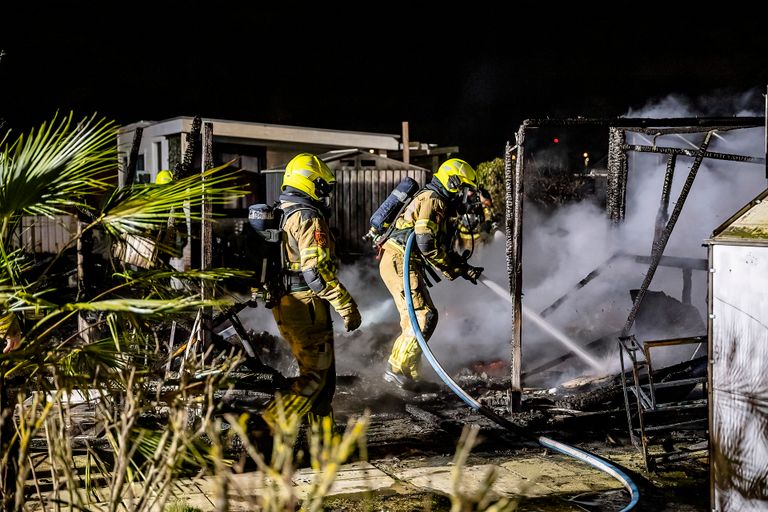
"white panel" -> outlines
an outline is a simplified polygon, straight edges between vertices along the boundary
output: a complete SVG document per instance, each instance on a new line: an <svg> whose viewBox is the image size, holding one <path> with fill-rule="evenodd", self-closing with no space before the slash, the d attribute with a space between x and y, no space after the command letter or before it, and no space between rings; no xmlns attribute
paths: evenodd
<svg viewBox="0 0 768 512"><path fill-rule="evenodd" d="M77 222L75 217L70 215L61 215L52 217L24 215L19 238L14 237L12 243L14 247L23 247L28 251L38 253L56 253L62 250L76 237L77 229Z"/></svg>
<svg viewBox="0 0 768 512"><path fill-rule="evenodd" d="M768 510L768 370L768 247L717 245L711 247L714 272L712 276L713 294L712 344L713 348L712 401L712 437L713 441L711 461L714 465L715 509L719 511L737 511Z"/></svg>

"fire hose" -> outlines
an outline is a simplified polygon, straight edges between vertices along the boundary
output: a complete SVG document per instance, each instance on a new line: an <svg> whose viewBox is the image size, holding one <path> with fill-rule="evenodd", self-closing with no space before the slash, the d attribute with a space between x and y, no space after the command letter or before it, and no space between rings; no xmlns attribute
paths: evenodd
<svg viewBox="0 0 768 512"><path fill-rule="evenodd" d="M617 479L629 492L631 500L620 512L624 512L632 510L638 502L640 496L638 487L624 472L607 461L591 453L544 436L536 436L498 414L490 408L481 404L460 387L445 371L430 349L424 337L418 322L414 308L411 292L410 277L410 258L415 232L411 232L406 243L404 258L404 268L403 277L406 303L412 328L422 352L439 377L454 393L472 409L482 414L499 425L514 433L526 438L537 442L544 447L574 458L591 466Z"/></svg>

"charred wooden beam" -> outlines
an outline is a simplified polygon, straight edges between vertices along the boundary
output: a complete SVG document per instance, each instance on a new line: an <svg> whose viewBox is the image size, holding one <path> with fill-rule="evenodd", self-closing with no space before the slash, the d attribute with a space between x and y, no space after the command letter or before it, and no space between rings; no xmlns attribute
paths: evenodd
<svg viewBox="0 0 768 512"><path fill-rule="evenodd" d="M723 131L729 128L759 127L764 125L764 117L748 117L677 118L593 118L529 119L525 120L523 124L526 128L550 127L589 126L619 127L628 129L639 128L670 128L674 127L683 128L690 128L699 127L701 132L713 130ZM670 130L670 133L684 131L679 129Z"/></svg>
<svg viewBox="0 0 768 512"><path fill-rule="evenodd" d="M540 314L542 317L546 317L552 313L570 297L573 293L582 288L594 279L599 276L612 261L618 257L626 256L618 252L610 257L602 264L593 270L566 293L557 299L549 306L543 310Z"/></svg>
<svg viewBox="0 0 768 512"><path fill-rule="evenodd" d="M135 182L137 170L138 155L143 132L143 127L137 127L134 132L134 136L129 154L129 157L126 172L125 180L122 186L129 186Z"/></svg>
<svg viewBox="0 0 768 512"><path fill-rule="evenodd" d="M659 259L658 266L674 267L683 269L702 270L708 270L707 259L699 258L676 257L670 256L663 256ZM652 256L635 255L631 256L637 263L646 264L650 264L653 260Z"/></svg>
<svg viewBox="0 0 768 512"><path fill-rule="evenodd" d="M510 367L511 381L511 390L510 411L515 412L520 411L522 392L521 363L522 351L522 301L522 233L524 156L525 126L521 125L516 135L516 150L508 141L505 150L506 220L506 256L510 295L513 299L511 322L512 330ZM513 166L513 151L517 151Z"/></svg>
<svg viewBox="0 0 768 512"><path fill-rule="evenodd" d="M643 264L649 264L652 260L651 256L633 255L622 253L615 253L604 262L593 270L569 290L544 309L540 314L543 317L550 315L577 291L585 286L601 274L615 258L632 258L635 262ZM707 259L679 257L662 256L658 264L662 266L672 267L690 270L707 270Z"/></svg>
<svg viewBox="0 0 768 512"><path fill-rule="evenodd" d="M183 157L181 161L175 165L173 171L174 179L178 180L190 177L201 170L198 166L202 167L202 159L200 156L202 121L200 116L195 116L192 121L190 132L186 133L182 147L184 151ZM189 242L187 248L184 249L184 265L186 269L193 268L200 268L201 240L201 223L194 221L188 223L189 233Z"/></svg>
<svg viewBox="0 0 768 512"><path fill-rule="evenodd" d="M201 206L202 211L201 220L201 244L202 248L201 257L201 269L206 270L210 268L212 263L212 203L206 198L204 193L203 200ZM214 168L213 149L213 123L205 122L203 129L203 164L201 170L203 174L208 170ZM203 176L203 189L205 191L205 180Z"/></svg>
<svg viewBox="0 0 768 512"><path fill-rule="evenodd" d="M683 286L681 296L681 300L683 304L689 305L691 304L692 284L692 270L689 268L685 268L683 271Z"/></svg>
<svg viewBox="0 0 768 512"><path fill-rule="evenodd" d="M654 243L658 240L669 217L668 206L669 208L669 198L671 191L671 187L673 180L677 154L670 154L668 157L659 208L656 218L655 225Z"/></svg>
<svg viewBox="0 0 768 512"><path fill-rule="evenodd" d="M636 145L625 144L621 147L626 151L630 151L674 155L679 155L691 157L696 157L698 151L690 149L654 146ZM751 156L707 151L704 153L703 158L750 163L765 163L765 158Z"/></svg>
<svg viewBox="0 0 768 512"><path fill-rule="evenodd" d="M651 263L639 290L636 296L631 310L621 334L622 338L628 336L634 322L641 303L650 284L661 259L665 248L681 212L703 159L712 136L711 130L705 137L698 151L671 215L669 220L659 239L655 242L651 256Z"/></svg>
<svg viewBox="0 0 768 512"><path fill-rule="evenodd" d="M190 132L186 134L186 147L183 158L181 163L174 168L174 178L179 179L191 176L194 172L193 166L196 153L199 151L199 140L201 136L202 121L200 116L195 116L192 122L192 126Z"/></svg>
<svg viewBox="0 0 768 512"><path fill-rule="evenodd" d="M212 202L205 197L205 180L204 175L205 171L214 168L213 149L213 123L207 121L202 128L202 162L201 169L203 185L203 196L201 206L201 270L211 269L212 263ZM202 337L206 350L211 343L212 311L210 307L205 307L202 313L203 333ZM204 280L201 287L202 299L209 300L213 298L213 289L210 283Z"/></svg>
<svg viewBox="0 0 768 512"><path fill-rule="evenodd" d="M625 208L626 188L628 173L628 163L626 153L624 147L626 144L626 135L623 129L611 127L609 132L608 172L607 181L606 209L609 219L615 223L623 221L625 213Z"/></svg>
<svg viewBox="0 0 768 512"><path fill-rule="evenodd" d="M436 415L417 406L409 403L405 407L406 412L415 418L434 427L439 427L442 419Z"/></svg>
<svg viewBox="0 0 768 512"><path fill-rule="evenodd" d="M681 460L690 459L704 458L709 456L709 448L703 448L695 451L691 450L668 452L658 455L654 455L653 458L656 464L662 463L673 462Z"/></svg>
<svg viewBox="0 0 768 512"><path fill-rule="evenodd" d="M694 133L704 133L710 130L716 130L719 132L725 132L742 129L759 127L751 122L743 126L739 125L729 126L698 126L660 127L651 127L647 128L633 127L625 127L627 132L637 133L641 133L652 136L660 136L673 134Z"/></svg>
<svg viewBox="0 0 768 512"><path fill-rule="evenodd" d="M708 426L708 422L707 418L699 418L682 422L653 426L647 426L644 430L648 433L655 433L676 430L706 430ZM669 416L676 416L675 412L671 412Z"/></svg>

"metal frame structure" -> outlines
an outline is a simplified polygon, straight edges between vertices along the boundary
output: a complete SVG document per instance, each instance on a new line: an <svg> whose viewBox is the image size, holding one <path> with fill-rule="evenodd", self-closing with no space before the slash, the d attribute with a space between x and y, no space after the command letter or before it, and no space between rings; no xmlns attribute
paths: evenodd
<svg viewBox="0 0 768 512"><path fill-rule="evenodd" d="M639 447L643 456L646 470L650 471L655 469L657 460L669 459L670 453L666 452L658 456L651 456L648 446L654 442L653 436L671 430L701 430L707 427L707 399L662 403L658 400L656 391L663 388L680 387L685 388L701 384L706 390L707 376L668 380L658 383L654 383L651 349L686 344L697 344L694 356L706 341L706 336L644 341L642 345L637 341L634 335L619 338L619 343L623 393L628 422L630 439L634 445ZM676 417L674 422L664 422L658 419L654 425L648 425L660 414L668 413L666 418L677 412L694 413L694 418L681 421ZM625 368L625 354L632 363L629 370ZM631 371L632 385L628 384L627 373ZM629 395L631 391L635 398L634 408ZM637 427L633 425L633 417L637 417ZM687 452L683 456L697 453Z"/></svg>

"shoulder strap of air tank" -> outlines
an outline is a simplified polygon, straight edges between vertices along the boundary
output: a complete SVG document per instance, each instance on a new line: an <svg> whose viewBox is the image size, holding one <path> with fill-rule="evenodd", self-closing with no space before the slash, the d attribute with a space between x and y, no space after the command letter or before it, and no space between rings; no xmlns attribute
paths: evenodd
<svg viewBox="0 0 768 512"><path fill-rule="evenodd" d="M408 232L411 228L400 230L396 229L397 220L413 199L418 193L418 192L412 196L408 197L403 203L394 218L395 219L390 225L387 229L378 239L376 244L379 246L383 245L393 234L403 232Z"/></svg>
<svg viewBox="0 0 768 512"><path fill-rule="evenodd" d="M322 217L321 212L316 208L312 206L301 204L293 204L286 208L282 209L283 214L280 221L280 228L283 229L286 221L292 215L297 212L302 212L302 215L307 217L304 220L315 217Z"/></svg>

